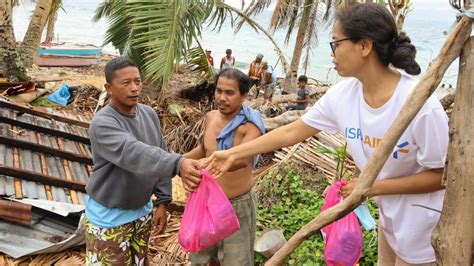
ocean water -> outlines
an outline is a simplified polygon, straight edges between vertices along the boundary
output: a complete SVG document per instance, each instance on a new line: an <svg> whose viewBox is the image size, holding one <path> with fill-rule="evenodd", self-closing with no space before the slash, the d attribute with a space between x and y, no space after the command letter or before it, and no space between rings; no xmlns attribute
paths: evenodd
<svg viewBox="0 0 474 266"><path fill-rule="evenodd" d="M457 11L450 7L447 0L414 0L414 8L408 15L406 19L404 29L411 38L413 43L417 48L417 59L424 72L429 64L437 55L446 38L446 34L454 23ZM277 64L277 55L271 42L262 34L257 33L250 27L244 25L240 31L235 33L229 20L220 31L213 31L211 27L205 29L202 36L202 42L205 48L211 50L217 67L227 48L231 48L236 59L236 67L246 71L250 62L254 59L257 53L264 53L264 60L268 61L270 65L274 65L278 75L283 76L281 63ZM96 23L92 22L95 10L100 1L96 0L63 0L64 11L61 10L56 24L55 39L61 41L69 41L102 45L105 32L107 28L107 23L104 19ZM332 67L329 43L331 36L331 24L318 28L318 44L313 50L310 59L310 66L306 74L319 80L335 83L341 79ZM14 8L13 15L14 29L17 40L21 40L25 34L34 5L28 1L23 1L22 5ZM284 45L285 31L276 31L273 37L283 50L289 61L291 57L296 36L292 36L288 45ZM443 83L456 85L458 64L455 60L444 76ZM255 18L260 24L267 28L271 17L271 10L267 10ZM106 45L103 50L109 53L118 53L111 45ZM226 2L239 7L240 0L232 0Z"/></svg>

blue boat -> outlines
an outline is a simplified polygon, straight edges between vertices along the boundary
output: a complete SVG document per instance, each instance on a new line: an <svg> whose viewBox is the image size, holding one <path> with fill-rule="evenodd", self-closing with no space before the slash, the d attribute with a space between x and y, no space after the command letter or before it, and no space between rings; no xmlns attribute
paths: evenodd
<svg viewBox="0 0 474 266"><path fill-rule="evenodd" d="M38 51L38 56L47 55L72 56L100 56L103 47L99 47L91 44L85 44L69 43L65 42L59 43L45 42L40 45Z"/></svg>

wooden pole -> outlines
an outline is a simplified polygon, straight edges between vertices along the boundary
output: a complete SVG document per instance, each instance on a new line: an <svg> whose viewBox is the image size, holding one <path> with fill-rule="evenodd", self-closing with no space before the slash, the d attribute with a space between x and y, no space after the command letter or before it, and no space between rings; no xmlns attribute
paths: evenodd
<svg viewBox="0 0 474 266"><path fill-rule="evenodd" d="M474 60L474 36L466 41L461 53L459 63L459 73L455 100L450 125L450 141L445 172L446 193L441 217L439 223L433 232L432 241L437 257L437 265L472 265L472 247L474 239L474 145Z"/></svg>
<svg viewBox="0 0 474 266"><path fill-rule="evenodd" d="M435 90L439 84L445 72L450 65L458 56L465 41L469 36L471 32L469 25L471 22L471 18L463 17L444 44L437 58L432 62L427 71L410 96L399 114L385 135L380 145L375 151L362 171L359 181L352 194L341 203L321 213L314 219L303 227L275 254L267 261L266 265L280 265L284 264L285 260L303 241L318 231L324 226L344 216L357 207L369 194L371 188L377 176L388 157L392 152L397 141L429 97Z"/></svg>

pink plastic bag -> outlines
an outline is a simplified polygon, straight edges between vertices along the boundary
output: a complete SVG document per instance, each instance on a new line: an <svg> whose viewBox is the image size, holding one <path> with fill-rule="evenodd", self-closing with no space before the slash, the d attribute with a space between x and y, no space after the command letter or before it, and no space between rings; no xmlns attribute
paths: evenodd
<svg viewBox="0 0 474 266"><path fill-rule="evenodd" d="M240 229L240 224L232 206L228 199L212 175L205 169L201 170L202 175L202 179L197 191L190 193L184 212L178 236L181 247L186 251L195 253L205 249L211 247Z"/></svg>
<svg viewBox="0 0 474 266"><path fill-rule="evenodd" d="M325 236L326 242L324 253L324 260L328 266L351 266L356 265L361 255L363 240L362 232L357 217L354 212L350 212L348 215L322 228L322 231ZM326 196L325 202L322 208L323 211L341 202L343 198L339 193L340 188L348 182L344 180L332 184Z"/></svg>

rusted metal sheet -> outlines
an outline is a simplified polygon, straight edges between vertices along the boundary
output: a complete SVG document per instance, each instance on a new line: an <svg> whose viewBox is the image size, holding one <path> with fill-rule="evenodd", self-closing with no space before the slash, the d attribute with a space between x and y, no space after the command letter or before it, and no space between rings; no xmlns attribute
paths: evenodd
<svg viewBox="0 0 474 266"><path fill-rule="evenodd" d="M4 200L0 200L0 218L10 221L28 225L30 225L32 218L31 205L12 201Z"/></svg>

